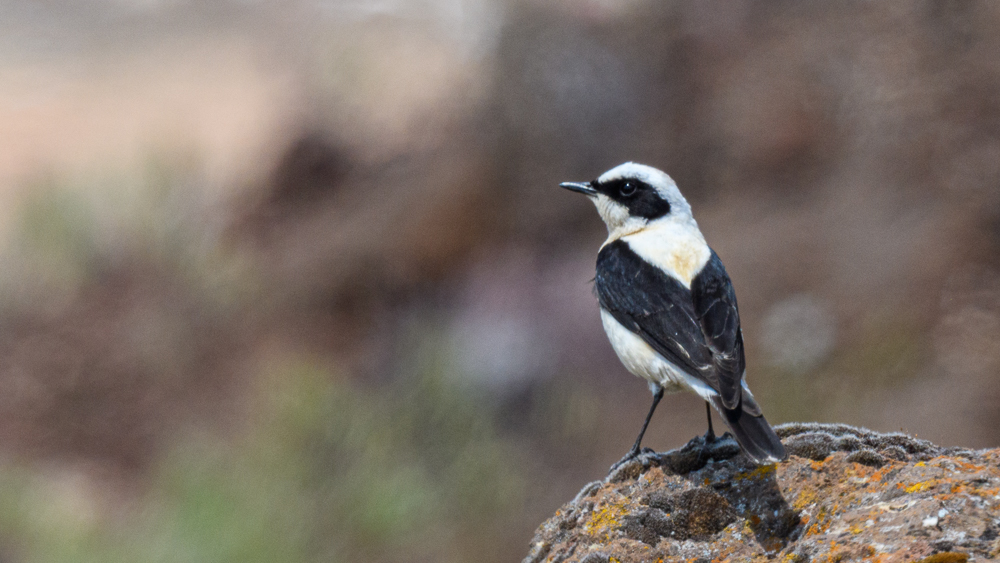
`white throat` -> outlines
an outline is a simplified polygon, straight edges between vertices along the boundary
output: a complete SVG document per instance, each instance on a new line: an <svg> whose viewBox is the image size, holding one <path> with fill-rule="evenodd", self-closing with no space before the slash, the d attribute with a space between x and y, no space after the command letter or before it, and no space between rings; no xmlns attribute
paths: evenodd
<svg viewBox="0 0 1000 563"><path fill-rule="evenodd" d="M594 202L600 216L606 225L609 233L609 241L616 240L621 237L641 230L649 224L647 219L631 216L627 208L603 194L598 194Z"/></svg>

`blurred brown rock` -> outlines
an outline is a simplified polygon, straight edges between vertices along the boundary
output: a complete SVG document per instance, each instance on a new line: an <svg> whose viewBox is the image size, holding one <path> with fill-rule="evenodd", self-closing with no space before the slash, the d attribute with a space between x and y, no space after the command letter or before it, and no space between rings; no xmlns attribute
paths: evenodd
<svg viewBox="0 0 1000 563"><path fill-rule="evenodd" d="M1000 551L997 520L1000 515L1000 450L947 449L900 433L884 434L845 425L827 424L786 424L777 428L791 454L789 461L777 465L755 466L742 455L731 437L717 440L706 448L701 437L679 449L660 454L649 453L613 471L606 479L587 485L575 499L563 506L538 529L524 563L554 562L744 561L776 559L782 561L963 561L996 557Z"/></svg>

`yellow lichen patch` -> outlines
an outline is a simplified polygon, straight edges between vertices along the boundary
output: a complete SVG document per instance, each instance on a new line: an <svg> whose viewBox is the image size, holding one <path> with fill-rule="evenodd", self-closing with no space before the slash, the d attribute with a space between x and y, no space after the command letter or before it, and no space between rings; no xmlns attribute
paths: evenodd
<svg viewBox="0 0 1000 563"><path fill-rule="evenodd" d="M909 485L905 485L901 483L897 485L897 488L902 488L906 493L911 494L917 492L921 492L929 489L933 487L937 484L937 480L932 480L928 481L920 482Z"/></svg>
<svg viewBox="0 0 1000 563"><path fill-rule="evenodd" d="M590 517L584 526L584 531L588 534L596 536L600 534L606 537L609 531L619 527L622 519L627 513L627 506L628 500L624 497L615 502L603 505L593 511Z"/></svg>
<svg viewBox="0 0 1000 563"><path fill-rule="evenodd" d="M735 477L736 480L753 479L761 479L765 478L769 475L774 474L776 470L776 466L772 464L770 465L762 465L749 472L740 472Z"/></svg>
<svg viewBox="0 0 1000 563"><path fill-rule="evenodd" d="M815 490L811 489L803 489L794 500L793 503L794 508L798 510L802 510L809 506L818 502L819 500L819 496Z"/></svg>

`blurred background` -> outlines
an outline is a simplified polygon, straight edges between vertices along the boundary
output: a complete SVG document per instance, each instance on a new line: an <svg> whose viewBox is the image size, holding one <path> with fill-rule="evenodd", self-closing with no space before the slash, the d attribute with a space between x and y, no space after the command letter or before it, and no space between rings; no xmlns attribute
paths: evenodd
<svg viewBox="0 0 1000 563"><path fill-rule="evenodd" d="M669 171L693 205L702 230L728 267L740 300L752 387L771 421L832 421L915 434L943 445L994 447L1000 439L1000 9L990 2L666 2L655 0L254 0L7 0L0 4L0 562L206 561L518 561L538 523L626 453L651 401L645 384L623 370L604 336L590 282L604 227L588 200L557 188L560 181L587 180L628 159ZM664 400L644 443L661 451L705 431L702 402L689 394Z"/></svg>

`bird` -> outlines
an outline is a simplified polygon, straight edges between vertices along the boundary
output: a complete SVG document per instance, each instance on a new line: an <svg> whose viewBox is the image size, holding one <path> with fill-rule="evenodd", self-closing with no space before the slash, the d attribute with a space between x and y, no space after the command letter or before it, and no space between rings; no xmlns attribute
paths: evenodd
<svg viewBox="0 0 1000 563"><path fill-rule="evenodd" d="M708 245L693 216L691 207L669 175L654 167L628 161L605 172L592 182L561 182L560 187L583 194L593 202L609 233L598 254L594 283L603 327L615 352L627 371L647 381L654 399L634 445L618 465L637 457L649 422L665 392L692 391L705 400L709 426L705 443L714 441L710 407L717 409L747 457L759 464L771 464L787 459L785 448L766 419L745 381L746 365L741 325L734 288L718 254Z"/></svg>

